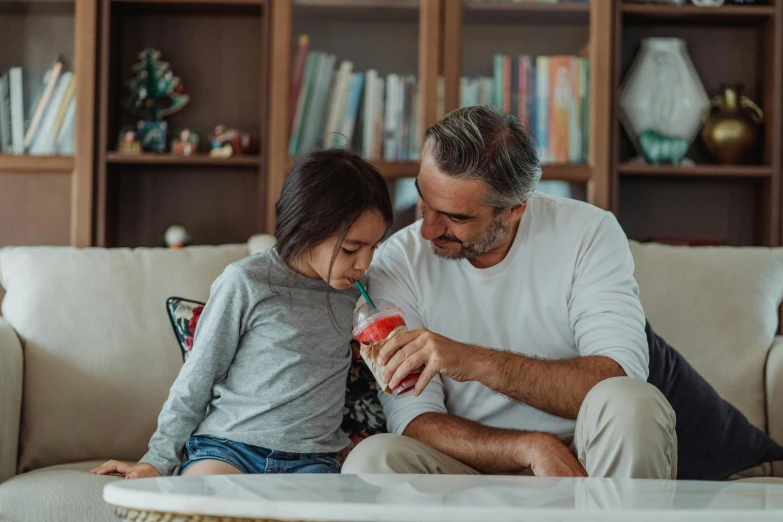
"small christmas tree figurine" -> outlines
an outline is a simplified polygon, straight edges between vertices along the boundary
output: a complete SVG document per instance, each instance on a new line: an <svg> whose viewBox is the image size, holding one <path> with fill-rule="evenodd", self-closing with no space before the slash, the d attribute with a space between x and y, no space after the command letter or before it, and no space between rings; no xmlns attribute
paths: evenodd
<svg viewBox="0 0 783 522"><path fill-rule="evenodd" d="M138 56L140 61L133 66L133 71L135 75L129 82L130 95L125 101L125 106L132 114L148 121L160 121L164 118L182 109L189 102L189 96L183 93L183 88L179 77L175 76L169 68L169 63L159 60L161 53L154 49L144 49Z"/></svg>
<svg viewBox="0 0 783 522"><path fill-rule="evenodd" d="M143 151L161 152L165 151L167 123L162 119L180 110L189 102L189 96L183 93L183 88L179 77L175 76L169 68L169 63L159 60L161 53L157 50L148 48L139 53L139 61L133 67L134 76L128 83L130 94L123 102L124 107L132 114L142 119L138 123L138 133Z"/></svg>

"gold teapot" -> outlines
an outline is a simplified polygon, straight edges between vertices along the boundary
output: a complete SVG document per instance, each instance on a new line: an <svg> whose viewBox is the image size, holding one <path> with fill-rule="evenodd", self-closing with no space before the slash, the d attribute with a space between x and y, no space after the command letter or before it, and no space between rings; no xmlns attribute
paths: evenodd
<svg viewBox="0 0 783 522"><path fill-rule="evenodd" d="M701 131L701 137L707 148L720 164L740 164L757 143L759 128L762 124L764 118L762 110L752 101L741 93L745 86L741 83L732 85L722 84L721 93L715 96L705 111L704 125Z"/></svg>

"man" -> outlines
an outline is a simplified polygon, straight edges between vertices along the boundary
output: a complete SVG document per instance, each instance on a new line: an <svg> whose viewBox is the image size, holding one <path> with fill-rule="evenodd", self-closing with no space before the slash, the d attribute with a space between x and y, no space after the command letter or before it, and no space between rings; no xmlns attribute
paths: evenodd
<svg viewBox="0 0 783 522"><path fill-rule="evenodd" d="M541 174L533 140L516 119L487 106L457 109L428 130L417 184L423 219L398 233L381 248L370 271L370 293L402 307L410 331L390 339L379 355L392 389L409 374L423 368L414 392L395 397L380 394L390 434L371 437L352 450L343 468L343 473L489 473L642 478L675 478L678 463L674 412L662 394L646 382L649 360L644 320L627 239L613 215L585 203L534 193Z"/></svg>

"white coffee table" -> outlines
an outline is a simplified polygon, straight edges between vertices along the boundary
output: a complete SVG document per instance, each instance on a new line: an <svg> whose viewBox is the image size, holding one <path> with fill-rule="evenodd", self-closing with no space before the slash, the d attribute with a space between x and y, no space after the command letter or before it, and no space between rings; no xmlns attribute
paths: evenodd
<svg viewBox="0 0 783 522"><path fill-rule="evenodd" d="M118 516L126 520L179 522L296 521L463 522L536 521L635 521L783 521L783 484L689 482L597 479L549 479L529 477L375 475L229 475L204 477L173 477L120 481L105 486L104 501L114 506Z"/></svg>

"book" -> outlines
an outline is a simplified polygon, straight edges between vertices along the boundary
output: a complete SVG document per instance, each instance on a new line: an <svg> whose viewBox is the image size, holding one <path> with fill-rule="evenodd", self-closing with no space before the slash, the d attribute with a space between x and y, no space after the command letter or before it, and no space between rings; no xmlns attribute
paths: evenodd
<svg viewBox="0 0 783 522"><path fill-rule="evenodd" d="M349 95L341 126L340 133L345 137L347 146L352 144L355 125L357 120L360 102L364 84L364 73L353 73L348 91Z"/></svg>
<svg viewBox="0 0 783 522"><path fill-rule="evenodd" d="M342 137L337 134L341 131L343 119L350 94L349 92L353 78L353 63L349 61L342 61L335 77L332 91L328 108L328 118L324 130L322 143L325 148L339 146Z"/></svg>
<svg viewBox="0 0 783 522"><path fill-rule="evenodd" d="M309 45L309 38L306 34L299 37L299 45L296 63L294 69L292 83L292 90L290 104L290 117L289 132L293 129L299 95L306 65Z"/></svg>
<svg viewBox="0 0 783 522"><path fill-rule="evenodd" d="M75 76L71 74L71 78L56 117L53 130L50 134L46 148L52 153L56 153L58 151L57 146L58 138L65 123L66 115L71 106L75 106L74 91L75 93ZM71 126L73 123L71 120Z"/></svg>
<svg viewBox="0 0 783 522"><path fill-rule="evenodd" d="M57 117L67 91L72 82L73 77L73 73L69 72L65 72L60 75L55 87L50 94L46 109L44 110L43 115L39 122L39 130L33 134L33 139L30 144L28 149L28 153L34 155L42 155L55 153L53 149L49 149L49 138L54 132L55 121Z"/></svg>
<svg viewBox="0 0 783 522"><path fill-rule="evenodd" d="M336 56L331 54L327 54L321 56L311 105L305 125L305 134L302 145L302 150L309 150L320 146L322 142L320 139L322 137L323 127L325 125L327 101L330 87L333 81L336 60Z"/></svg>
<svg viewBox="0 0 783 522"><path fill-rule="evenodd" d="M503 78L503 55L495 55L494 58L493 92L490 103L492 103L497 107L502 110L504 109L503 98L504 91Z"/></svg>
<svg viewBox="0 0 783 522"><path fill-rule="evenodd" d="M549 160L549 154L548 150L549 140L548 134L549 130L549 78L550 66L548 57L539 56L536 61L536 129L535 134L538 140L539 150L539 161L546 164Z"/></svg>
<svg viewBox="0 0 783 522"><path fill-rule="evenodd" d="M586 59L581 60L580 75L580 96L582 100L581 106L582 110L581 120L582 130L581 158L580 163L589 163L589 145L590 113L590 98L589 94L590 88L590 62Z"/></svg>
<svg viewBox="0 0 783 522"><path fill-rule="evenodd" d="M65 114L63 123L56 141L55 152L62 155L72 155L74 152L74 139L75 131L74 126L76 102L75 95L70 100L68 107Z"/></svg>
<svg viewBox="0 0 783 522"><path fill-rule="evenodd" d="M49 103L63 68L62 60L58 58L52 68L48 71L44 77L44 90L39 99L26 133L24 139L24 146L25 150L29 150L33 142L33 139L38 131L41 121Z"/></svg>
<svg viewBox="0 0 783 522"><path fill-rule="evenodd" d="M549 88L549 114L547 158L549 163L563 164L568 162L569 154L569 134L571 101L573 96L571 78L571 58L566 56L555 56L549 58L550 71Z"/></svg>
<svg viewBox="0 0 783 522"><path fill-rule="evenodd" d="M384 124L384 136L383 159L387 161L393 161L396 159L397 139L397 127L399 124L399 117L397 108L399 85L399 76L396 74L389 74L386 79L386 98Z"/></svg>
<svg viewBox="0 0 783 522"><path fill-rule="evenodd" d="M12 153L12 138L11 115L10 82L9 74L0 76L0 153Z"/></svg>
<svg viewBox="0 0 783 522"><path fill-rule="evenodd" d="M24 110L23 79L23 71L21 67L12 67L9 72L11 108L10 112L11 116L12 146L12 152L15 154L24 154L25 150L24 145L24 121L25 123Z"/></svg>
<svg viewBox="0 0 783 522"><path fill-rule="evenodd" d="M368 159L376 159L374 156L374 147L376 115L377 110L376 106L378 71L371 69L366 72L366 87L364 96L362 140L363 150L363 156Z"/></svg>
<svg viewBox="0 0 783 522"><path fill-rule="evenodd" d="M303 123L309 100L312 94L313 78L315 74L315 67L317 66L318 58L320 53L312 52L307 55L304 77L303 75L303 84L300 89L296 112L289 142L289 156L293 156L297 155L300 149L303 132Z"/></svg>

